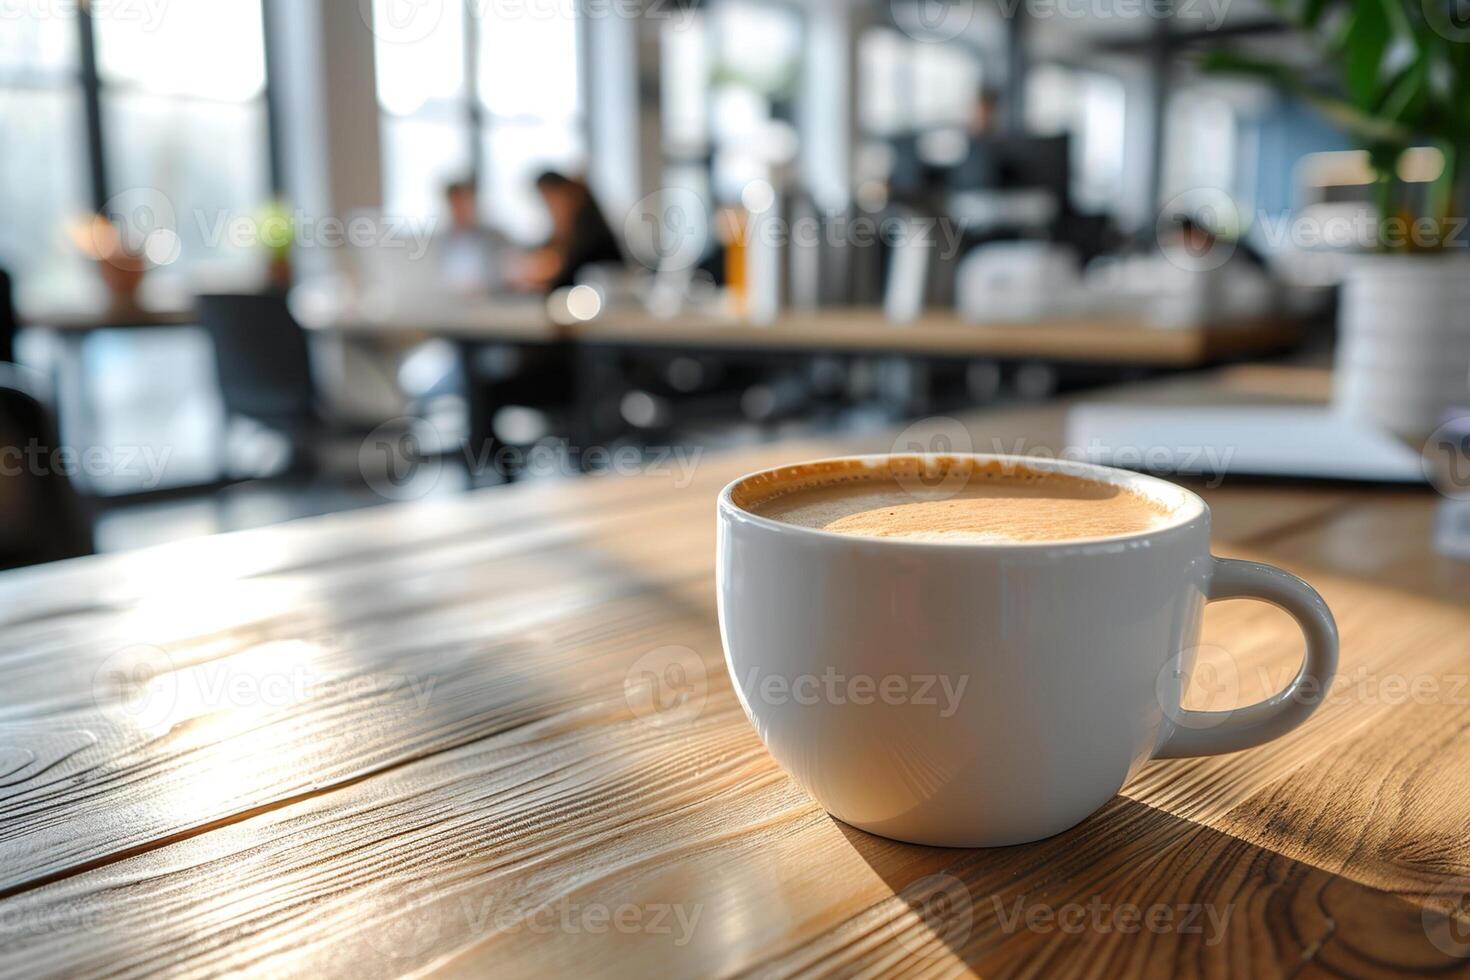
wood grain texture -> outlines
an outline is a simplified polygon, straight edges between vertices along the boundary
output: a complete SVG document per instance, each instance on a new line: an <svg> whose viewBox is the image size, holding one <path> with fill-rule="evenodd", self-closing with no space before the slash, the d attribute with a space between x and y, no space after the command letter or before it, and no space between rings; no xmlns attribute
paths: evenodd
<svg viewBox="0 0 1470 980"><path fill-rule="evenodd" d="M787 444L701 460L687 484L673 474L584 479L361 512L0 576L0 974L37 976L255 973L259 975L636 975L1379 976L1470 972L1469 937L1447 913L1470 902L1470 689L1470 566L1432 558L1425 534L1435 501L1426 494L1231 485L1208 491L1218 551L1282 563L1315 583L1339 615L1343 679L1307 726L1272 744L1226 757L1150 763L1109 806L1072 831L1032 846L970 851L903 846L843 826L809 801L764 752L725 676L713 603L713 494L734 475L779 461L882 446L887 437L850 444ZM1256 602L1211 605L1202 654L1216 669L1189 702L1246 701L1280 686L1300 658L1300 639L1286 615ZM975 440L1026 434L1035 448L1059 437L1054 406L969 419ZM654 711L638 678L650 653L677 660L681 700ZM122 669L159 666L160 688ZM1210 390L1192 381L1173 396L1206 397Z"/></svg>

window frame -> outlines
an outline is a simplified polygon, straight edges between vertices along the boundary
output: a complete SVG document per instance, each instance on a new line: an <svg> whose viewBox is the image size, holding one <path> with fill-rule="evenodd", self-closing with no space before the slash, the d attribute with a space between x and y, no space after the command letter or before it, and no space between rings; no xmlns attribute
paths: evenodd
<svg viewBox="0 0 1470 980"><path fill-rule="evenodd" d="M118 190L114 189L107 159L108 136L103 118L103 102L106 92L128 90L102 80L99 70L95 21L90 4L78 4L75 9L79 84L82 98L87 159L87 174L92 210L101 215ZM279 198L284 192L283 157L280 141L280 95L273 82L275 62L273 40L275 29L273 4L266 0L259 0L262 14L262 39L265 61L265 81L261 94L256 97L264 107L268 188L271 195Z"/></svg>
<svg viewBox="0 0 1470 980"><path fill-rule="evenodd" d="M552 123L569 123L586 157L591 141L588 106L588 43L586 22L579 6L574 19L575 59L578 75L576 111L568 118L541 117L521 114L500 114L489 109L483 96L480 63L482 52L482 4L472 0L460 0L463 5L463 65L464 79L462 91L451 98L432 99L411 113L395 112L384 105L380 93L376 97L380 120L408 120L432 105L434 121L443 124L462 125L469 138L467 169L459 175L474 184L484 202L494 177L486 146L496 128ZM386 172L382 193L387 199Z"/></svg>

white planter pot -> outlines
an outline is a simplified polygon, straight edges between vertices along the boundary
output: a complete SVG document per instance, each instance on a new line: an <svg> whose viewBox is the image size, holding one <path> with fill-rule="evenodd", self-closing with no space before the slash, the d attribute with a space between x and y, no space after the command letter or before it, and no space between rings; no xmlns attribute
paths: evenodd
<svg viewBox="0 0 1470 980"><path fill-rule="evenodd" d="M1437 256L1365 256L1351 264L1343 285L1334 379L1334 409L1341 414L1411 438L1422 438L1436 428L1444 411L1454 405L1470 405L1470 256L1456 254Z"/></svg>

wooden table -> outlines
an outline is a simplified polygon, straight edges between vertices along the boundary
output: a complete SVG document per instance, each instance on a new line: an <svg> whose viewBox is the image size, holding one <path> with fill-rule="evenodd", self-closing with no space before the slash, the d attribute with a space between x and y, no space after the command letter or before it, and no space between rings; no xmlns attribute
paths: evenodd
<svg viewBox="0 0 1470 980"><path fill-rule="evenodd" d="M953 357L1026 358L1088 363L1131 364L1164 367L1196 367L1248 355L1257 355L1286 350L1301 340L1302 326L1299 321L1277 318L1173 328L1157 327L1138 318L1103 315L1048 318L1034 321L970 323L952 311L929 310L910 322L893 323L877 308L857 307L785 312L768 324L693 313L662 319L639 311L614 311L568 328L578 341L610 345L731 349L815 350L839 352L891 352Z"/></svg>
<svg viewBox="0 0 1470 980"><path fill-rule="evenodd" d="M1470 568L1429 550L1432 494L1344 488L1232 485L1209 491L1219 553L1276 561L1313 581L1336 612L1343 636L1339 683L1306 726L1275 743L1231 756L1151 763L1103 810L1072 831L1030 846L970 851L905 846L842 826L810 801L770 759L738 706L722 664L712 573L714 494L731 477L768 463L852 448L887 448L890 437L849 443L783 444L640 474L499 488L422 505L393 506L0 575L5 624L0 651L0 974L254 974L373 978L415 973L510 976L890 974L1306 976L1468 972L1470 931L1448 932L1443 912L1470 894ZM1300 638L1284 614L1256 602L1210 605L1204 650L1241 702L1278 686L1300 657ZM1063 413L1055 406L968 419L976 447L1025 437L1030 448L1057 445ZM1231 378L1165 384L1156 397L1195 402L1230 393ZM677 663L664 674L669 711L651 710L643 670Z"/></svg>
<svg viewBox="0 0 1470 980"><path fill-rule="evenodd" d="M44 310L33 311L22 317L21 326L47 330L63 336L81 336L101 330L166 328L198 325L198 319L190 301L176 300L163 305L129 307L85 306L57 307Z"/></svg>
<svg viewBox="0 0 1470 980"><path fill-rule="evenodd" d="M1300 341L1303 330L1300 321L1277 318L1173 328L1156 327L1137 318L1102 315L1052 318L1035 321L970 323L952 311L929 310L910 323L893 323L877 308L861 307L785 311L768 324L691 311L662 318L638 309L613 309L591 320L557 323L548 318L543 301L518 299L448 305L432 310L356 311L302 303L306 327L381 342L441 335L463 341L532 344L549 344L569 341L606 346L701 350L818 351L840 353L900 353L926 356L1020 358L1163 367L1197 367L1235 358L1284 351Z"/></svg>

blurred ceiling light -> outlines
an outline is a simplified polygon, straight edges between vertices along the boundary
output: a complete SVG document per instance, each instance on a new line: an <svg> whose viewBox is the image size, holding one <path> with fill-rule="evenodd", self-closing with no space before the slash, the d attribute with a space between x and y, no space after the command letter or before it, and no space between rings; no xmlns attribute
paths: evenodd
<svg viewBox="0 0 1470 980"><path fill-rule="evenodd" d="M178 259L182 251L182 243L179 235L171 229L156 229L148 234L143 246L143 253L152 264L159 266L165 266L171 264Z"/></svg>
<svg viewBox="0 0 1470 980"><path fill-rule="evenodd" d="M882 210L888 202L888 191L884 182L877 179L865 181L858 186L856 193L856 201L862 209L869 212L874 212Z"/></svg>
<svg viewBox="0 0 1470 980"><path fill-rule="evenodd" d="M798 135L794 125L784 120L774 119L767 122L761 137L763 156L769 163L787 163L795 158L799 147Z"/></svg>
<svg viewBox="0 0 1470 980"><path fill-rule="evenodd" d="M594 319L602 309L602 297L594 287L584 284L580 284L571 288L566 297L566 307L571 318L581 321L588 321Z"/></svg>
<svg viewBox="0 0 1470 980"><path fill-rule="evenodd" d="M1411 147L1403 153L1398 161L1397 172L1400 179L1406 182L1430 182L1439 178L1444 170L1445 162L1443 152L1437 146Z"/></svg>
<svg viewBox="0 0 1470 980"><path fill-rule="evenodd" d="M1344 151L1328 151L1306 154L1301 157L1296 166L1304 186L1313 187L1353 186L1370 184L1374 181L1367 152L1360 150Z"/></svg>
<svg viewBox="0 0 1470 980"><path fill-rule="evenodd" d="M1312 152L1301 157L1297 165L1302 185L1309 187L1329 187L1362 186L1373 184L1376 178L1371 166L1369 154L1362 150ZM1398 160L1397 175L1401 181L1412 183L1429 182L1438 178L1444 169L1444 155L1437 147L1422 146L1406 149Z"/></svg>
<svg viewBox="0 0 1470 980"><path fill-rule="evenodd" d="M551 430L550 420L544 413L536 409L524 406L508 405L497 410L492 417L491 425L492 431L499 440L509 445L530 445L545 437Z"/></svg>
<svg viewBox="0 0 1470 980"><path fill-rule="evenodd" d="M761 213L770 209L775 204L775 190L767 180L757 179L748 182L741 191L741 201L746 210L755 213Z"/></svg>
<svg viewBox="0 0 1470 980"><path fill-rule="evenodd" d="M964 158L968 150L968 139L964 130L956 128L943 128L924 133L918 139L918 153L921 159L930 164L940 166L950 166L960 163Z"/></svg>
<svg viewBox="0 0 1470 980"><path fill-rule="evenodd" d="M620 412L626 423L639 428L649 428L662 423L668 415L665 403L647 392L640 390L633 390L624 395L620 403Z"/></svg>
<svg viewBox="0 0 1470 980"><path fill-rule="evenodd" d="M555 323L559 325L567 325L574 322L568 302L571 290L568 286L553 291L547 296L546 303L547 316Z"/></svg>

